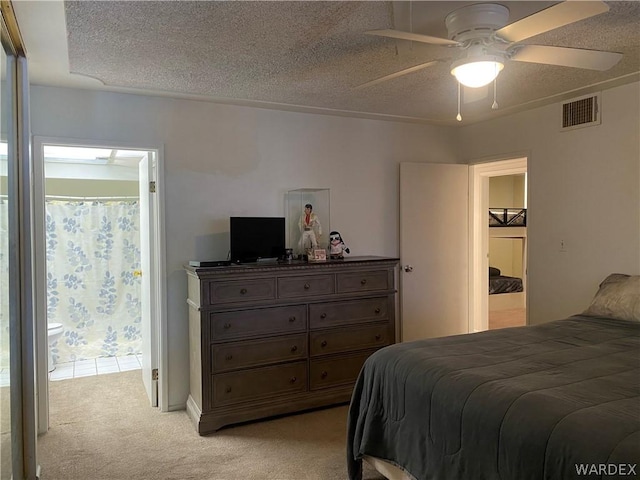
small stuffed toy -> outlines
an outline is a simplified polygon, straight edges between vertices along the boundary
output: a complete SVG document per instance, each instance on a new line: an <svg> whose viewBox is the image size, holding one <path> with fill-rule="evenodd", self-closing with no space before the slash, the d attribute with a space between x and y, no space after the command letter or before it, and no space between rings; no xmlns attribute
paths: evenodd
<svg viewBox="0 0 640 480"><path fill-rule="evenodd" d="M341 236L339 232L335 231L330 231L329 239L330 259L339 259L344 258L343 252L349 254L350 252L349 248L345 245Z"/></svg>

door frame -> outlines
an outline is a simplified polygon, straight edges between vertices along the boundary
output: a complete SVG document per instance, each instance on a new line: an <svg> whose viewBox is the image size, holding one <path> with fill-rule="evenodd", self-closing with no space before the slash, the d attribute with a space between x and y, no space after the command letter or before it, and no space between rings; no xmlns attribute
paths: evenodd
<svg viewBox="0 0 640 480"><path fill-rule="evenodd" d="M36 346L37 356L36 375L38 395L37 405L38 433L45 433L49 427L49 399L47 359L48 355L46 275L46 246L44 209L45 201L45 185L43 145L151 151L156 153L155 173L156 189L156 208L151 213L155 227L152 237L151 260L157 267L151 283L155 294L152 294L156 315L149 320L154 323L155 338L151 340L156 343L158 355L154 362L158 368L158 407L160 411L168 411L168 388L167 375L168 369L167 346L166 285L165 229L164 220L164 149L162 145L146 145L133 142L119 141L104 141L58 137L34 136L32 141L33 163L33 191L35 247L35 284Z"/></svg>
<svg viewBox="0 0 640 480"><path fill-rule="evenodd" d="M470 267L469 272L469 313L469 333L488 330L488 270L489 228L488 224L489 194L489 177L523 174L527 175L528 154L515 154L507 159L496 159L470 165L469 184L469 233L470 237L469 248ZM528 175L525 180L525 207L528 203ZM525 301L528 313L528 294ZM525 246L525 255L529 255Z"/></svg>

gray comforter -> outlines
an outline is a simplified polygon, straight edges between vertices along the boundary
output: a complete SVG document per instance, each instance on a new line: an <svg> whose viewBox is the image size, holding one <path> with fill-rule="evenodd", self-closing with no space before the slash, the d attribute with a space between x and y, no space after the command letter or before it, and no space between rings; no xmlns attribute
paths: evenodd
<svg viewBox="0 0 640 480"><path fill-rule="evenodd" d="M420 480L473 479L526 480L588 478L614 478L600 473L637 473L623 478L640 478L640 323L604 318L575 316L537 326L513 328L392 345L376 352L365 363L355 386L348 416L347 458L349 479L358 480L362 477L362 454L389 460Z"/></svg>
<svg viewBox="0 0 640 480"><path fill-rule="evenodd" d="M504 276L500 275L501 276L489 276L489 294L513 293L518 292L523 292L524 289L522 279L517 277Z"/></svg>

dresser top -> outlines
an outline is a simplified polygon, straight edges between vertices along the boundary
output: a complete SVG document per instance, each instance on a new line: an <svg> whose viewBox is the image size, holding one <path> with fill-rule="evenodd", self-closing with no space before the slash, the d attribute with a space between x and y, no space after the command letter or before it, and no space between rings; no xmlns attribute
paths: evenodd
<svg viewBox="0 0 640 480"><path fill-rule="evenodd" d="M232 264L227 266L207 267L184 266L185 270L198 276L202 275L222 273L259 272L282 270L288 271L289 270L319 268L327 268L363 264L388 263L394 264L398 262L399 258L376 256L350 256L342 259L313 262L301 261L301 260L269 262L262 262L239 264Z"/></svg>

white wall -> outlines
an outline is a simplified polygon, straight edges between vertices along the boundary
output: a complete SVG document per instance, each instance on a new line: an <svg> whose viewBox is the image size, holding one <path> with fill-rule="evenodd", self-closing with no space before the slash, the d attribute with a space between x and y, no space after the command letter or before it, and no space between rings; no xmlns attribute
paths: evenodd
<svg viewBox="0 0 640 480"><path fill-rule="evenodd" d="M398 162L455 162L458 158L469 162L529 154L528 181L529 264L528 289L530 322L536 324L584 311L602 278L612 271L640 274L640 89L637 83L605 91L602 95L602 125L560 133L558 129L559 105L552 105L455 130L429 126L278 111L174 99L44 87L31 87L31 123L33 135L130 143L146 147L164 146L165 157L169 362L169 406L183 406L188 392L188 359L186 281L182 265L191 259L219 259L227 257L229 215L285 216L284 193L293 188L331 188L331 227L339 230L354 254L398 256ZM559 252L559 240L565 240L566 252Z"/></svg>
<svg viewBox="0 0 640 480"><path fill-rule="evenodd" d="M462 158L469 163L500 157L528 155L528 292L529 322L534 325L584 311L596 292L599 282L608 274L614 272L640 274L640 108L640 84L634 83L602 92L602 125L563 132L559 131L560 106L556 104L478 124L461 128L458 137ZM566 251L560 252L560 240L565 241Z"/></svg>
<svg viewBox="0 0 640 480"><path fill-rule="evenodd" d="M188 320L186 278L182 266L191 259L225 259L228 251L228 218L235 215L285 216L284 194L292 188L329 188L331 192L331 227L339 230L354 255L398 256L398 162L456 162L454 130L440 127L268 110L185 100L35 86L31 90L31 127L33 135L131 143L144 147L164 146L165 172L168 331L169 353L169 403L172 408L184 406L188 392Z"/></svg>

